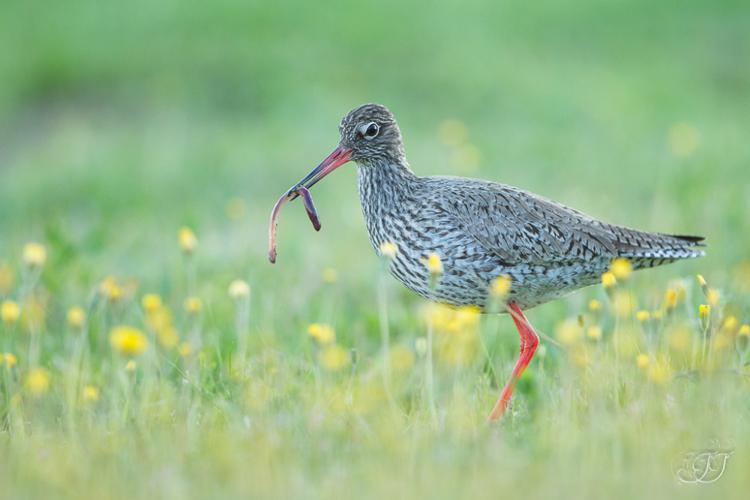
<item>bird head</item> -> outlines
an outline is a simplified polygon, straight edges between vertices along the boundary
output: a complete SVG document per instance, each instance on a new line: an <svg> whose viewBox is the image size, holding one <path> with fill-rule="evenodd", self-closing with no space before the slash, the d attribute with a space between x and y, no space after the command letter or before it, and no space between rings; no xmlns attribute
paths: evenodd
<svg viewBox="0 0 750 500"><path fill-rule="evenodd" d="M365 104L350 111L342 120L339 127L340 135L340 142L331 154L327 157L305 177L287 191L286 195L288 200L296 198L301 187L310 188L324 177L342 165L350 161L355 161L359 165L365 167L373 166L383 162L394 163L400 163L404 161L404 153L400 130L392 113L384 106L377 104Z"/></svg>
<svg viewBox="0 0 750 500"><path fill-rule="evenodd" d="M399 163L404 157L401 133L393 114L385 106L377 104L366 104L356 108L348 113L342 120L339 127L341 137L340 146L351 150L351 160L365 166L384 162Z"/></svg>

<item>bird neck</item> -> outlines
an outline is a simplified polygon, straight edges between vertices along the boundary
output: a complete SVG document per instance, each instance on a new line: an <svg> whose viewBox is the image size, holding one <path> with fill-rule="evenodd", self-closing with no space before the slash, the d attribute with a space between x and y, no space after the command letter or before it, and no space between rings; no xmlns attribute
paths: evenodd
<svg viewBox="0 0 750 500"><path fill-rule="evenodd" d="M382 205L392 203L400 196L410 191L418 178L410 169L407 162L403 159L397 162L384 160L379 162L358 162L358 175L360 195L363 204L367 201L371 203L376 202Z"/></svg>
<svg viewBox="0 0 750 500"><path fill-rule="evenodd" d="M359 192L361 205L371 242L376 249L385 241L392 239L388 233L394 218L398 219L408 204L408 199L413 196L418 187L419 177L413 174L405 160L401 162L385 162L374 164L370 163L364 164L358 163Z"/></svg>

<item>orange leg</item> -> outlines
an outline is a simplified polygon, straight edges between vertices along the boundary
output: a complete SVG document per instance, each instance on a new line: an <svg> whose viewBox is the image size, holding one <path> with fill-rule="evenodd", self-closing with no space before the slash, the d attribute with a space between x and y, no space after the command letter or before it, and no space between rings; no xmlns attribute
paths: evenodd
<svg viewBox="0 0 750 500"><path fill-rule="evenodd" d="M510 377L502 391L500 397L494 407L488 419L490 421L494 421L500 418L504 413L511 398L516 381L522 374L530 362L539 344L539 337L523 314L523 313L516 303L511 303L506 306L517 328L520 336L520 353Z"/></svg>

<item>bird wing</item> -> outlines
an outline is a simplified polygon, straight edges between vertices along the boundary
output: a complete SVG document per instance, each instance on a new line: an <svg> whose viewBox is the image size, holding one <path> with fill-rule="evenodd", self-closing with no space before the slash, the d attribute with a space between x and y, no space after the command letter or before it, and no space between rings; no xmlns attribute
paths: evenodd
<svg viewBox="0 0 750 500"><path fill-rule="evenodd" d="M529 263L569 262L590 260L598 257L611 258L618 256L636 257L663 256L667 250L687 251L698 242L699 238L674 236L658 233L649 233L606 223L571 208L517 188L492 182L470 179L450 178L450 182L434 182L433 196L444 215L450 218L477 241L486 250L495 254L508 264Z"/></svg>

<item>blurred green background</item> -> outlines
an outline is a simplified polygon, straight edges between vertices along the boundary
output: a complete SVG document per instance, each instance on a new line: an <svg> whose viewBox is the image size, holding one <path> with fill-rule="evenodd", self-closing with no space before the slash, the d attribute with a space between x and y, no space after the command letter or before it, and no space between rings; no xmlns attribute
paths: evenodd
<svg viewBox="0 0 750 500"><path fill-rule="evenodd" d="M0 269L20 277L3 299L35 300L44 322L40 366L50 371L50 394L37 400L27 393L34 336L0 323L2 349L18 356L15 369L5 361L0 409L0 494L47 498L68 486L68 498L152 496L154 487L165 497L277 495L313 498L319 491L379 497L498 497L504 494L634 498L682 494L740 499L748 487L746 350L736 361L738 377L699 376L652 384L634 357L611 363L617 320L611 311L590 315L605 341L585 341L583 363L548 339L559 325L582 323L588 298L608 299L600 286L530 311L548 354L538 355L518 387L519 415L490 428L482 420L518 350L518 337L508 317L482 319L488 358L458 371L453 366L437 370L437 406L448 422L439 430L429 424L421 397L423 358L414 356L415 339L425 334L423 302L392 280L386 282L389 323L378 317L377 287L381 262L373 255L361 217L354 164L342 168L313 189L324 230L315 234L298 202L280 214L278 264L266 260L268 215L278 196L334 149L340 117L359 104L375 101L389 106L398 118L415 173L476 176L523 187L612 222L654 231L706 235L708 257L637 274L628 284L643 311L664 312L665 290L692 290L657 328L622 319L623 331L635 328L650 343L670 341L677 325L691 338L708 335L697 314L702 295L692 275L699 272L720 292L711 322L748 323L750 307L750 4L747 0L541 0L535 1L467 0L434 3L390 0L347 2L134 0L130 2L4 0L0 9ZM110 324L147 325L139 300L150 291L163 296L183 340L191 341L196 353L178 355L154 344L129 374L105 340ZM736 450L724 481L678 491L668 466L672 452L704 447L715 437L725 437ZM395 378L401 412L393 419L379 389L380 331L383 324L414 368ZM306 325L315 321L332 325L341 349L357 349L353 371L321 374ZM81 371L70 346L77 338L64 319L72 305L88 306L93 342ZM240 277L252 286L246 360L237 304L227 296L228 284ZM36 276L21 264L22 247L31 240L45 244L49 256L36 289L27 283ZM96 288L106 276L114 276L126 291L126 298L95 307ZM179 227L192 226L200 243L192 258L183 258L176 240ZM74 399L81 383L101 387L99 406L80 407ZM182 312L188 294L204 300L201 315ZM663 369L663 358L645 361Z"/></svg>
<svg viewBox="0 0 750 500"><path fill-rule="evenodd" d="M87 290L105 274L135 277L153 287L165 282L178 252L174 244L177 227L188 223L200 234L202 267L208 273L246 276L272 300L284 300L327 266L335 266L347 284L368 284L376 267L360 216L354 164L341 170L314 189L324 228L318 235L311 230L300 206L282 213L277 267L265 261L267 216L276 197L336 146L338 121L352 107L371 100L388 105L400 121L411 165L418 174L467 174L517 185L614 222L650 230L707 235L710 256L662 276L710 269L719 281L750 254L750 178L748 171L750 156L750 5L745 1L450 1L433 4L388 0L346 3L227 1L42 2L4 1L0 36L0 257L16 259L25 240L49 243L54 264L70 270L79 282L51 284L59 289ZM444 132L447 123L465 128L466 139L454 142Z"/></svg>

